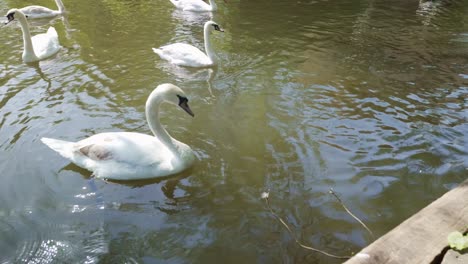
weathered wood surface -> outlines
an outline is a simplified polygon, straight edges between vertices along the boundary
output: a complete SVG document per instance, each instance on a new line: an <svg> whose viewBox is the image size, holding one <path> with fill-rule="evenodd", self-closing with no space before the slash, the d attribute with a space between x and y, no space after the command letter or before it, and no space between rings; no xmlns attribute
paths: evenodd
<svg viewBox="0 0 468 264"><path fill-rule="evenodd" d="M448 244L447 239L448 234L453 231L457 231L464 232L468 227L468 179L456 188L448 192L383 236L359 252L360 254L355 256L347 261L346 264L375 264L430 263L437 257Z"/></svg>
<svg viewBox="0 0 468 264"><path fill-rule="evenodd" d="M444 257L444 258L441 264L467 264L468 262L468 254L461 254L457 251L453 250L448 250Z"/></svg>

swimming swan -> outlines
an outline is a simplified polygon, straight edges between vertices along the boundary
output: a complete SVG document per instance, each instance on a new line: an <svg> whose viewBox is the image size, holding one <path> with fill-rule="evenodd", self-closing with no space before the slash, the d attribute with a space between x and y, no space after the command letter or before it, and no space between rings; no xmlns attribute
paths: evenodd
<svg viewBox="0 0 468 264"><path fill-rule="evenodd" d="M209 11L215 11L217 10L217 6L214 1L215 0L209 0L210 5L201 0L170 0L174 5L177 8L186 11L196 11L200 12Z"/></svg>
<svg viewBox="0 0 468 264"><path fill-rule="evenodd" d="M28 6L24 7L20 9L23 14L29 19L51 18L65 13L65 8L61 0L55 0L58 10L52 10L46 7L36 5Z"/></svg>
<svg viewBox="0 0 468 264"><path fill-rule="evenodd" d="M29 25L24 14L18 9L12 9L8 11L6 16L8 20L7 24L16 19L20 22L21 27L23 35L23 39L24 47L23 51L22 58L24 62L32 62L42 60L51 56L58 52L61 47L60 47L56 30L51 26L46 33L39 34L32 37L29 30Z"/></svg>
<svg viewBox="0 0 468 264"><path fill-rule="evenodd" d="M146 116L148 124L154 136L132 132L113 132L97 134L77 142L70 142L42 137L41 141L46 145L74 163L91 171L96 177L119 180L131 180L166 176L180 172L192 165L195 160L195 155L189 146L171 137L159 122L159 108L164 101L179 106L190 115L195 116L188 105L188 99L180 88L171 84L162 84L153 90L146 102Z"/></svg>
<svg viewBox="0 0 468 264"><path fill-rule="evenodd" d="M157 54L163 59L168 61L174 64L182 66L195 67L205 67L210 66L216 64L216 56L213 51L211 46L211 42L209 38L209 33L211 29L210 24L216 31L224 32L224 30L219 27L219 25L212 21L209 21L204 24L204 41L206 54L199 49L191 45L183 43L176 43L164 46L157 49L153 47L153 51Z"/></svg>

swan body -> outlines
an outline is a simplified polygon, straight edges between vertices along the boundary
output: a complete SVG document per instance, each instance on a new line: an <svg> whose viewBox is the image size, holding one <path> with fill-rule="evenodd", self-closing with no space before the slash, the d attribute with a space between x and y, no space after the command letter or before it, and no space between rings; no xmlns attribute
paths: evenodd
<svg viewBox="0 0 468 264"><path fill-rule="evenodd" d="M61 0L55 0L58 10L53 10L46 7L35 5L23 7L24 8L18 9L29 19L52 18L61 15L65 13L65 8Z"/></svg>
<svg viewBox="0 0 468 264"><path fill-rule="evenodd" d="M93 172L96 177L117 180L132 180L166 176L180 172L192 165L195 160L195 155L189 146L171 137L159 122L159 107L165 101L179 106L193 117L193 113L189 107L184 92L177 86L170 84L161 84L151 93L146 103L146 115L149 126L154 136L132 132L113 132L97 134L77 142L71 142L47 138L42 138L41 141L64 157L76 164Z"/></svg>
<svg viewBox="0 0 468 264"><path fill-rule="evenodd" d="M203 67L213 65L214 61L209 58L206 54L199 49L191 45L184 43L176 43L161 47L158 49L153 48L153 51L157 54L163 59L169 61L170 63L182 66L195 67Z"/></svg>
<svg viewBox="0 0 468 264"><path fill-rule="evenodd" d="M28 23L24 14L18 9L12 9L8 11L6 16L8 20L7 24L15 19L17 19L20 23L23 35L23 41L24 47L23 51L22 58L24 62L32 62L42 60L47 58L53 55L59 51L61 47L58 40L58 36L54 27L50 27L46 33L39 34L32 37L31 36Z"/></svg>
<svg viewBox="0 0 468 264"><path fill-rule="evenodd" d="M215 0L209 0L210 4L207 3L202 0L170 0L173 5L177 8L186 11L204 12L207 11L215 11L217 10L217 6L214 1Z"/></svg>
<svg viewBox="0 0 468 264"><path fill-rule="evenodd" d="M171 44L157 48L153 48L153 51L157 54L163 59L180 66L195 67L206 67L211 66L217 64L216 55L212 49L211 42L209 38L209 34L211 30L211 25L216 31L224 32L224 30L219 27L219 25L212 21L209 21L204 24L204 41L206 54L199 49L191 45L183 43L177 43Z"/></svg>

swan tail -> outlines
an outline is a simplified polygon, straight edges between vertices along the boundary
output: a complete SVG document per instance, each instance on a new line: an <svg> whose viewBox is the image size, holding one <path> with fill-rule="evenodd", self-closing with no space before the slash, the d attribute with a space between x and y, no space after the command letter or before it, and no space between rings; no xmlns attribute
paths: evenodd
<svg viewBox="0 0 468 264"><path fill-rule="evenodd" d="M174 6L179 7L180 3L180 1L176 0L170 0L170 1Z"/></svg>
<svg viewBox="0 0 468 264"><path fill-rule="evenodd" d="M161 54L162 50L161 49L153 48L152 47L153 52L159 55Z"/></svg>
<svg viewBox="0 0 468 264"><path fill-rule="evenodd" d="M49 27L48 32L47 30L47 34L51 36L51 37L58 38L58 36L57 32L54 27Z"/></svg>
<svg viewBox="0 0 468 264"><path fill-rule="evenodd" d="M166 55L165 55L163 50L161 49L157 49L153 48L153 52L159 55L160 58L163 59L167 60Z"/></svg>
<svg viewBox="0 0 468 264"><path fill-rule="evenodd" d="M60 140L48 138L41 138L41 141L46 145L53 150L57 152L62 156L66 158L70 159L72 158L73 148L75 144L76 143L72 142Z"/></svg>

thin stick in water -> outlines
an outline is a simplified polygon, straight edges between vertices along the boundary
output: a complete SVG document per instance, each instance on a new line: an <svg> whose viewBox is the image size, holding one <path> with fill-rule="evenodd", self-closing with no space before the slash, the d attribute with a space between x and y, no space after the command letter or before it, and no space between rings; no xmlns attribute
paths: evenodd
<svg viewBox="0 0 468 264"><path fill-rule="evenodd" d="M262 198L265 199L266 204L268 209L273 216L278 219L278 220L287 230L293 238L298 245L303 248L317 252L330 257L341 259L348 259L352 257L350 256L340 256L329 253L309 246L305 245L301 242L299 240L285 221L278 215L273 211L270 205L269 200L269 193L264 192L263 194L262 192Z"/></svg>
<svg viewBox="0 0 468 264"><path fill-rule="evenodd" d="M373 239L375 238L373 233L360 219L356 216L347 208L339 197L333 190L334 189L330 188L329 193L333 195L338 201L342 207L346 210L346 212L350 215L356 220L369 232Z"/></svg>

